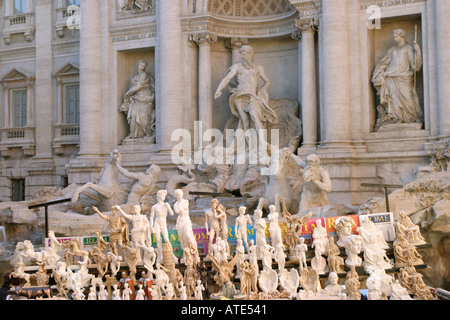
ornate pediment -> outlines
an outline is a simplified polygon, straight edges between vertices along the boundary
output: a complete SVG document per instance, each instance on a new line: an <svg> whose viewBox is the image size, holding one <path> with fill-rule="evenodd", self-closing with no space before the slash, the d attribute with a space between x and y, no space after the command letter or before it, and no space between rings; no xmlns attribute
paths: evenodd
<svg viewBox="0 0 450 320"><path fill-rule="evenodd" d="M77 65L70 63L67 64L54 74L55 77L70 76L75 75L79 75L79 68Z"/></svg>
<svg viewBox="0 0 450 320"><path fill-rule="evenodd" d="M0 79L1 82L20 81L34 79L34 76L24 71L15 68L10 71L2 76Z"/></svg>

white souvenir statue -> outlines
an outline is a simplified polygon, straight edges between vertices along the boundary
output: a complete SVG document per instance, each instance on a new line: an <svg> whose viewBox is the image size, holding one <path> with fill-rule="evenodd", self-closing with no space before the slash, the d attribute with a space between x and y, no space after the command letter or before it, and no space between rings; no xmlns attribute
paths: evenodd
<svg viewBox="0 0 450 320"><path fill-rule="evenodd" d="M267 244L266 244L264 248L263 256L262 260L263 270L272 270L272 260L274 256L275 249L271 246Z"/></svg>
<svg viewBox="0 0 450 320"><path fill-rule="evenodd" d="M121 295L120 289L118 289L118 285L117 284L113 284L113 289L114 289L112 293L112 300L122 300Z"/></svg>
<svg viewBox="0 0 450 320"><path fill-rule="evenodd" d="M266 244L266 225L267 225L266 221L262 216L263 212L259 209L254 210L254 215L253 217L254 221L255 235L257 251L257 256L258 258L262 258L264 250L264 248Z"/></svg>
<svg viewBox="0 0 450 320"><path fill-rule="evenodd" d="M81 288L74 288L74 290L72 294L72 299L75 300L85 300L85 296L81 290Z"/></svg>
<svg viewBox="0 0 450 320"><path fill-rule="evenodd" d="M275 260L278 264L279 275L281 272L281 271L285 269L286 254L284 252L284 245L281 243L279 243L275 249Z"/></svg>
<svg viewBox="0 0 450 320"><path fill-rule="evenodd" d="M205 225L206 233L208 234L209 242L209 248L211 248L216 237L219 236L220 238L220 219L218 218L219 202L217 199L212 199L210 203L210 209L205 212Z"/></svg>
<svg viewBox="0 0 450 320"><path fill-rule="evenodd" d="M130 215L125 213L120 206L115 206L124 217L132 222L131 239L135 247L140 246L151 246L152 241L151 240L151 229L150 224L146 216L146 215L141 214L141 209L140 205L133 205L134 214ZM140 251L138 251L139 261L141 256Z"/></svg>
<svg viewBox="0 0 450 320"><path fill-rule="evenodd" d="M259 270L258 267L257 250L257 246L254 244L254 240L253 239L249 241L249 243L248 254L250 267L251 266L256 268L256 270L257 274Z"/></svg>
<svg viewBox="0 0 450 320"><path fill-rule="evenodd" d="M400 211L399 218L397 222L396 223L398 233L404 235L410 244L415 245L419 245L427 243L421 234L419 226L414 224L411 220L405 213L404 211Z"/></svg>
<svg viewBox="0 0 450 320"><path fill-rule="evenodd" d="M107 252L107 257L110 262L110 266L111 274L112 277L116 277L117 274L120 268L120 264L123 259L122 256L117 256L113 253L111 252Z"/></svg>
<svg viewBox="0 0 450 320"><path fill-rule="evenodd" d="M299 238L299 243L295 248L295 253L298 258L299 266L299 272L301 275L302 270L307 268L306 255L307 249L308 251L308 246L304 243L305 239L302 237Z"/></svg>
<svg viewBox="0 0 450 320"><path fill-rule="evenodd" d="M143 261L144 267L148 270L154 270L154 264L156 263L157 257L155 251L156 250L152 247L145 247L144 250L144 254Z"/></svg>
<svg viewBox="0 0 450 320"><path fill-rule="evenodd" d="M236 266L236 278L240 278L241 274L241 265L245 260L245 250L242 239L237 239L236 253L234 253L238 256Z"/></svg>
<svg viewBox="0 0 450 320"><path fill-rule="evenodd" d="M279 225L279 213L275 211L275 206L270 204L269 208L270 212L268 216L269 224L269 228L268 228L271 240L271 243L272 247L276 248L280 242L282 245L283 241L282 238L281 229Z"/></svg>
<svg viewBox="0 0 450 320"><path fill-rule="evenodd" d="M175 215L169 204L164 201L167 195L167 190L159 190L156 195L157 199L157 203L151 207L150 223L151 229L155 236L157 245L158 255L158 263L162 263L163 256L162 241L161 234L164 239L165 243L170 243L167 226L167 215ZM174 254L173 257L174 261L179 261Z"/></svg>
<svg viewBox="0 0 450 320"><path fill-rule="evenodd" d="M187 294L187 290L186 286L185 286L183 281L181 281L180 284L179 288L180 296L180 300L186 300L188 299Z"/></svg>
<svg viewBox="0 0 450 320"><path fill-rule="evenodd" d="M368 300L380 300L383 296L384 293L387 297L391 295L391 286L393 282L393 277L386 274L385 270L375 266L368 267L368 272L370 275L366 280L366 285L368 289Z"/></svg>
<svg viewBox="0 0 450 320"><path fill-rule="evenodd" d="M338 241L335 243L340 247L344 247L344 242L346 237L352 235L352 228L354 221L349 217L344 216L339 218L335 221L335 228L338 235Z"/></svg>
<svg viewBox="0 0 450 320"><path fill-rule="evenodd" d="M60 244L56 238L54 231L49 231L48 234L49 242L49 246L46 250L46 255L45 253L46 258L46 262L50 268L53 268L56 264L57 262L61 260L61 258L59 254L58 254L61 248L62 250L62 245Z"/></svg>
<svg viewBox="0 0 450 320"><path fill-rule="evenodd" d="M378 248L383 249L389 249L389 246L384 237L383 231L377 228L375 224L371 220L368 216L363 219L361 226L356 228L356 232L362 237L362 252L370 244L368 243L373 243L371 239L373 239Z"/></svg>
<svg viewBox="0 0 450 320"><path fill-rule="evenodd" d="M138 285L138 289L136 293L136 297L135 300L145 300L145 292L143 288L143 286L144 285L140 284Z"/></svg>
<svg viewBox="0 0 450 320"><path fill-rule="evenodd" d="M203 300L203 293L205 290L205 288L202 283L201 280L197 280L197 286L196 284L194 295L196 300Z"/></svg>
<svg viewBox="0 0 450 320"><path fill-rule="evenodd" d="M346 265L349 266L360 266L362 262L362 259L358 256L361 251L362 241L361 237L357 235L350 235L345 238L344 245L346 251L347 257L345 261Z"/></svg>
<svg viewBox="0 0 450 320"><path fill-rule="evenodd" d="M122 293L122 300L129 300L131 299L132 291L129 287L129 284L126 282L124 285L124 287Z"/></svg>
<svg viewBox="0 0 450 320"><path fill-rule="evenodd" d="M95 286L91 286L93 287L90 287L90 292L89 292L87 300L97 300L97 295L95 290Z"/></svg>
<svg viewBox="0 0 450 320"><path fill-rule="evenodd" d="M315 248L315 250L318 250L320 254L325 254L328 246L328 237L326 229L322 226L322 222L319 220L316 221L317 226L314 229L312 235L313 241L312 248Z"/></svg>
<svg viewBox="0 0 450 320"><path fill-rule="evenodd" d="M148 290L152 298L152 300L160 300L162 299L162 295L160 287L156 285L152 285Z"/></svg>
<svg viewBox="0 0 450 320"><path fill-rule="evenodd" d="M100 287L98 294L98 300L108 300L108 292L105 287L105 285L101 284Z"/></svg>
<svg viewBox="0 0 450 320"><path fill-rule="evenodd" d="M311 260L311 264L312 268L316 270L320 274L324 274L326 270L325 270L327 266L325 258L321 255L326 254L328 245L327 233L325 228L321 226L321 222L319 219L317 222L317 227L313 231L313 242L311 247L315 250L315 257Z"/></svg>
<svg viewBox="0 0 450 320"><path fill-rule="evenodd" d="M391 284L391 294L389 298L389 300L413 300L409 294L407 289L402 286L399 281L400 280L395 280L395 282Z"/></svg>
<svg viewBox="0 0 450 320"><path fill-rule="evenodd" d="M342 286L338 284L338 279L339 281L338 275L334 272L330 272L328 276L328 279L329 283L324 289L325 293L330 297L334 297L337 299L341 299L344 291Z"/></svg>
<svg viewBox="0 0 450 320"><path fill-rule="evenodd" d="M189 243L192 242L197 246L197 243L193 231L192 227L192 223L189 214L189 202L187 199L183 199L183 192L180 188L174 191L174 195L177 200L173 206L173 210L175 214L179 214L176 223L176 228L180 241L181 247L184 251L184 248L188 247Z"/></svg>
<svg viewBox="0 0 450 320"><path fill-rule="evenodd" d="M216 241L210 248L210 255L211 255L220 263L227 260L227 254L226 247L224 242L219 235L217 238L216 236Z"/></svg>
<svg viewBox="0 0 450 320"><path fill-rule="evenodd" d="M235 232L236 238L241 239L242 239L243 243L244 244L246 249L248 250L248 244L247 237L248 239L247 232L247 225L252 223L250 216L246 213L247 208L245 206L241 206L240 208L239 206L239 216L236 218L235 223Z"/></svg>
<svg viewBox="0 0 450 320"><path fill-rule="evenodd" d="M330 237L329 242L328 240L327 257L328 267L330 272L340 273L344 272L343 268L345 264L343 259L340 255L340 251L339 247L335 244L335 237Z"/></svg>
<svg viewBox="0 0 450 320"><path fill-rule="evenodd" d="M284 291L288 292L291 299L295 296L296 296L300 281L300 277L297 270L293 268L289 271L288 272L285 268L281 270L279 279L280 285L283 289Z"/></svg>
<svg viewBox="0 0 450 320"><path fill-rule="evenodd" d="M261 271L260 274L258 281L260 289L262 290L265 295L268 295L275 292L277 289L279 284L278 281L278 276L276 271L275 270L266 268Z"/></svg>
<svg viewBox="0 0 450 320"><path fill-rule="evenodd" d="M367 273L370 266L377 266L383 269L389 269L393 267L393 262L388 258L386 254L386 250L379 248L375 238L371 238L370 242L367 245L364 251L364 259L363 266Z"/></svg>

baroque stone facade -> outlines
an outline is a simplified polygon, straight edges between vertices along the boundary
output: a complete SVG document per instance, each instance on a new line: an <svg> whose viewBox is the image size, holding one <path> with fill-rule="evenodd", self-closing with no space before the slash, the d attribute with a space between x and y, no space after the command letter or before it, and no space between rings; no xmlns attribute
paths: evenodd
<svg viewBox="0 0 450 320"><path fill-rule="evenodd" d="M19 8L15 0L1 1L1 87L0 196L1 200L30 199L43 187L58 187L95 181L111 151L117 148L122 155L122 165L131 171L144 171L153 163L162 168L159 184L163 187L178 171L177 164L172 162L171 151L180 142L171 136L176 129L186 129L196 141L195 121L201 121L204 129L213 128L223 131L231 115L227 94L214 100L214 93L229 67L240 59L239 47L249 44L254 49L255 61L264 68L270 79L269 97L275 100L286 99L299 102L298 115L302 122L302 138L297 154L303 158L315 152L329 173L334 187L328 198L331 204L363 204L368 198L382 195L380 190L360 187L362 182L399 184L406 185L416 178L419 168L429 164L434 147L450 135L449 109L450 93L449 39L450 23L446 18L450 13L450 6L446 0L407 0L385 1L349 0L145 0L141 1L107 0L94 1L28 0ZM406 42L412 45L416 39L423 55L423 66L413 75L423 119L420 123L396 123L377 128L379 97L371 81L374 69L394 43L392 31L405 29ZM155 139L125 139L130 135L127 117L120 109L139 60L146 62L146 72L154 78Z"/></svg>

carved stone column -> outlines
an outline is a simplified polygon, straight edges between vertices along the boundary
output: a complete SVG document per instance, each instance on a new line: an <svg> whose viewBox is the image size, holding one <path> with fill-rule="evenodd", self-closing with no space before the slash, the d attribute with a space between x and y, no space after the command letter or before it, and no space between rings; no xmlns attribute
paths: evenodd
<svg viewBox="0 0 450 320"><path fill-rule="evenodd" d="M444 137L450 135L450 86L450 40L449 36L450 30L450 23L449 19L450 13L450 7L448 1L444 0L435 0L436 10L436 27L437 33L436 37L437 41L437 73L439 120L439 136Z"/></svg>
<svg viewBox="0 0 450 320"><path fill-rule="evenodd" d="M102 50L98 49L101 42L101 20L102 10L100 1L81 0L80 7L83 17L80 28L80 59L80 149L79 156L95 157L101 155L102 151L102 83L103 79L102 74Z"/></svg>
<svg viewBox="0 0 450 320"><path fill-rule="evenodd" d="M203 133L206 129L211 129L213 125L213 112L212 108L213 100L213 96L211 66L211 44L217 41L217 36L210 33L193 34L193 40L199 47L199 83L198 88L199 110L198 109L199 117L198 121L201 121Z"/></svg>
<svg viewBox="0 0 450 320"><path fill-rule="evenodd" d="M232 55L232 64L233 64L237 62L241 59L240 51L239 53L241 47L245 45L248 45L248 39L246 38L232 38L226 40L225 44L227 48L231 49Z"/></svg>
<svg viewBox="0 0 450 320"><path fill-rule="evenodd" d="M301 96L302 112L303 142L302 148L308 149L311 148L315 149L317 145L317 123L318 119L317 104L316 64L315 41L316 24L312 18L308 20L298 20L296 23L298 29L301 33L301 42L299 48L301 51L301 63L300 67L301 85L302 98Z"/></svg>
<svg viewBox="0 0 450 320"><path fill-rule="evenodd" d="M322 127L323 129L322 146L341 148L350 146L350 89L349 85L350 77L349 44L350 43L348 28L348 1L322 0L322 11L321 30L320 35L324 37L321 42L324 46L321 48L323 59L323 118Z"/></svg>
<svg viewBox="0 0 450 320"><path fill-rule="evenodd" d="M181 22L181 4L180 0L160 0L156 2L156 7L159 11L157 15L158 41L159 45L156 50L157 71L156 86L157 93L156 100L156 115L157 137L158 148L160 153L170 152L172 148L177 142L170 140L174 130L183 128L185 97L185 61Z"/></svg>

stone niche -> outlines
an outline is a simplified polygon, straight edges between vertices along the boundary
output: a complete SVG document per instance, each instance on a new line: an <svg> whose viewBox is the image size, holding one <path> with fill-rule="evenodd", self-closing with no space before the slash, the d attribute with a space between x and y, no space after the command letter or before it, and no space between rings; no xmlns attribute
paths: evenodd
<svg viewBox="0 0 450 320"><path fill-rule="evenodd" d="M415 27L417 24L417 41L422 51L422 55L424 55L424 50L422 38L422 21L420 15L409 15L407 16L393 17L381 19L381 27L371 29L367 27L368 59L369 77L368 81L369 85L369 110L370 131L374 132L377 119L377 106L379 102L379 98L371 80L375 68L387 52L395 43L392 32L398 29L403 29L406 33L406 42L412 46L415 39ZM416 73L416 89L422 109L426 114L424 102L424 93L423 70L422 66L422 70Z"/></svg>
<svg viewBox="0 0 450 320"><path fill-rule="evenodd" d="M269 96L270 100L281 100L285 99L290 100L299 101L298 58L298 43L289 36L284 37L261 39L248 39L248 45L253 46L255 63L263 67L271 83L269 91ZM211 46L212 74L212 89L214 93L221 81L233 63L232 59L231 50L227 47L226 40L220 39ZM225 89L223 95L218 99L213 101L213 107L214 113L213 126L221 131L225 126L226 122L230 119L231 115L229 104L229 94Z"/></svg>
<svg viewBox="0 0 450 320"><path fill-rule="evenodd" d="M155 47L147 47L138 49L119 51L117 53L117 77L116 104L117 108L116 108L118 116L117 140L120 145L129 134L129 125L127 121L127 117L125 113L118 111L124 99L124 95L130 87L131 79L137 70L137 62L140 60L146 61L147 65L146 71L150 73L154 80L155 78Z"/></svg>

